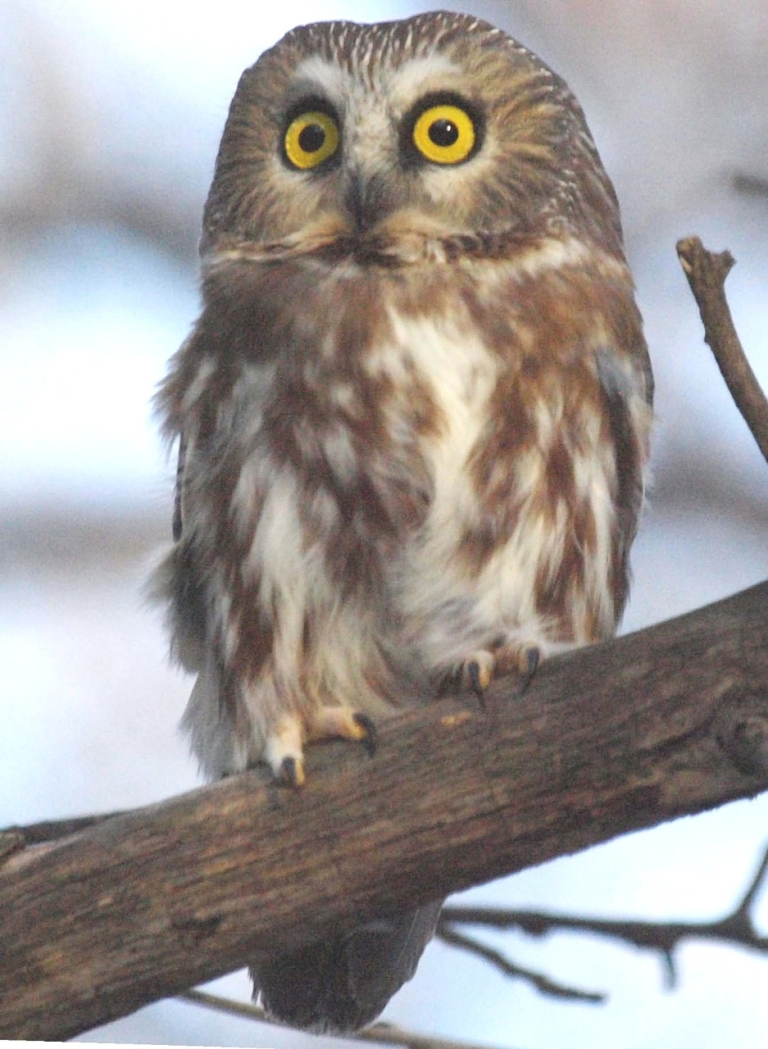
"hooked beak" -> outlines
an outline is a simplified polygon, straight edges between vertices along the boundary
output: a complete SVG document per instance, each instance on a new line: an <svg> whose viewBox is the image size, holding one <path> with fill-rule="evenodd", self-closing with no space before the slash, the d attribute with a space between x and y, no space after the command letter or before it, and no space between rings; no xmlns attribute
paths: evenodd
<svg viewBox="0 0 768 1049"><path fill-rule="evenodd" d="M384 178L381 174L366 176L358 168L350 173L344 200L346 210L358 235L369 232L379 224L391 209L390 194Z"/></svg>

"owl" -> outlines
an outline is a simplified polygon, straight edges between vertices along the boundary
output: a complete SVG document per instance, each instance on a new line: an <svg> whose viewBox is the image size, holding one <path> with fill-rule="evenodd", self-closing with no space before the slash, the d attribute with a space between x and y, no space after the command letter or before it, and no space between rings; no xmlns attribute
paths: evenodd
<svg viewBox="0 0 768 1049"><path fill-rule="evenodd" d="M623 243L617 201L577 102L562 79L507 34L472 16L435 12L384 24L322 23L296 28L242 74L229 112L202 221L202 312L157 395L167 437L180 443L173 546L156 574L155 588L167 605L173 655L197 677L182 723L206 776L214 779L261 763L290 788L304 785L306 744L329 736L357 741L374 751L376 723L409 704L429 704L449 688L483 693L495 674L532 675L541 658L612 636L628 595L628 556L643 498L651 419L652 377ZM274 1017L313 1030L352 1031L371 1021L414 969L440 912L438 902L253 966L255 988Z"/></svg>

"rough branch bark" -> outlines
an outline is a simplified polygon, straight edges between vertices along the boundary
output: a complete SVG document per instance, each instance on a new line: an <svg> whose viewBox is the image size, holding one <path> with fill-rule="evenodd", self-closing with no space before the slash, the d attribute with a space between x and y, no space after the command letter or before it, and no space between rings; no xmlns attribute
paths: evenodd
<svg viewBox="0 0 768 1049"><path fill-rule="evenodd" d="M253 772L107 821L59 840L23 848L23 833L5 839L10 853L0 867L0 1038L62 1039L242 965L254 953L295 947L361 918L446 894L634 830L768 790L768 583L689 615L543 665L523 696L511 680L500 680L488 692L486 710L450 699L382 724L379 749L373 761L348 743L314 748L310 753L308 786L301 792L279 789Z"/></svg>

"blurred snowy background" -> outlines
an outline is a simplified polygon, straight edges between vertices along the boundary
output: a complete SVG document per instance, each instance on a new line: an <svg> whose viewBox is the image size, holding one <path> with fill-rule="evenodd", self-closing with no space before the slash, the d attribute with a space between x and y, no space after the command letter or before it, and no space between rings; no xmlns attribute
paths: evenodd
<svg viewBox="0 0 768 1049"><path fill-rule="evenodd" d="M150 803L195 786L196 770L175 730L190 686L167 665L159 618L141 604L140 588L154 551L169 538L172 479L150 416L148 398L197 313L196 238L219 136L239 73L286 30L301 22L339 17L373 20L407 16L430 5L382 0L183 3L172 0L1 0L0 19L0 826ZM730 248L739 262L727 284L735 319L758 377L768 385L768 3L757 0L522 0L465 3L460 8L501 24L567 77L584 107L619 196L658 383L655 489L634 553L635 590L623 629L632 630L734 592L768 576L768 474L702 341L698 315L675 257L675 239L696 231L711 249ZM551 1002L439 944L429 948L416 978L394 999L385 1017L425 1032L518 1049L748 1046L761 1044L768 1021L768 961L740 950L692 943L680 951L680 989L665 993L658 959L602 942L562 935L542 941L504 938L516 959L568 983L610 992L606 1007ZM615 916L705 919L729 910L744 889L768 837L768 797L626 838L466 894L469 900ZM176 1002L162 1002L87 1036L90 1040L293 1047L340 1045L227 1018ZM248 997L247 980L240 973L216 982L216 989Z"/></svg>

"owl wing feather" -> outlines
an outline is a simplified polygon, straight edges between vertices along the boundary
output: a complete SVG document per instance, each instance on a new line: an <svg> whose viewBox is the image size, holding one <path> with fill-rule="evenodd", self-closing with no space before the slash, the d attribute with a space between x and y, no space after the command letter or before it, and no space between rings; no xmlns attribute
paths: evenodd
<svg viewBox="0 0 768 1049"><path fill-rule="evenodd" d="M186 670L195 674L202 670L206 661L206 621L204 590L196 563L196 559L184 524L183 495L187 462L187 443L183 433L179 438L172 522L173 544L153 573L148 588L150 599L165 608L166 623L171 644L171 657Z"/></svg>
<svg viewBox="0 0 768 1049"><path fill-rule="evenodd" d="M615 495L616 521L614 551L614 578L623 581L623 591L617 605L617 619L621 614L629 589L629 553L637 531L644 498L645 485L644 468L644 456L638 447L637 432L632 419L630 406L634 391L627 381L627 372L618 367L615 349L605 348L596 354L597 374L604 397L604 404L616 461L617 490ZM643 371L646 404L651 408L653 399L653 381L649 365Z"/></svg>
<svg viewBox="0 0 768 1049"><path fill-rule="evenodd" d="M183 531L183 512L182 503L183 483L186 455L186 441L183 433L179 440L174 496L174 502L172 524L172 535L175 542L181 539Z"/></svg>

